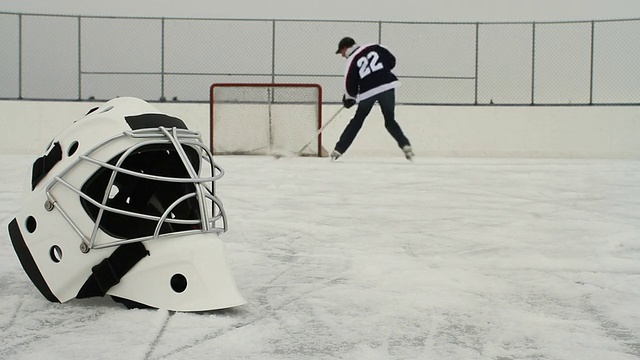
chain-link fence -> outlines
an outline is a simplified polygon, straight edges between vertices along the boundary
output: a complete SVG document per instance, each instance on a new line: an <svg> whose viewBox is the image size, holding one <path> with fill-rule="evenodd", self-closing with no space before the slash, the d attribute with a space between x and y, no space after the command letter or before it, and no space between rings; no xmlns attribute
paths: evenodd
<svg viewBox="0 0 640 360"><path fill-rule="evenodd" d="M325 102L338 102L343 92L344 59L334 54L339 38L350 36L361 44L380 43L390 49L399 60L395 71L403 84L396 97L399 104L448 105L581 105L640 104L640 19L596 21L522 23L430 23L346 21L241 20L169 18L145 18L39 15L0 13L0 99L85 100L106 100L119 96L133 96L152 101L208 102L209 85L218 82L259 82L318 83L323 89Z"/></svg>

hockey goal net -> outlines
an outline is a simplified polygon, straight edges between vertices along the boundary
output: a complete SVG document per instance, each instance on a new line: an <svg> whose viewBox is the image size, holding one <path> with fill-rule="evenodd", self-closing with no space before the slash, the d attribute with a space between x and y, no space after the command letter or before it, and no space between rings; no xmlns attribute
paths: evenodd
<svg viewBox="0 0 640 360"><path fill-rule="evenodd" d="M322 124L322 88L317 84L269 83L217 83L210 86L210 146L213 153L220 155L269 155L286 153L302 156L327 156L322 147L321 136L318 131Z"/></svg>

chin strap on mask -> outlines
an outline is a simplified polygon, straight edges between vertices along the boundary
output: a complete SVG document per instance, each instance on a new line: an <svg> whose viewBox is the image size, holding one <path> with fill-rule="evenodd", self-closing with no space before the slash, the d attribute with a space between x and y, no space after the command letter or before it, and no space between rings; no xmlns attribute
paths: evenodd
<svg viewBox="0 0 640 360"><path fill-rule="evenodd" d="M105 295L109 289L119 283L121 278L124 277L129 270L144 257L149 255L148 251L140 241L128 244L120 245L109 257L104 259L92 268L92 273L81 288L76 297L78 299Z"/></svg>

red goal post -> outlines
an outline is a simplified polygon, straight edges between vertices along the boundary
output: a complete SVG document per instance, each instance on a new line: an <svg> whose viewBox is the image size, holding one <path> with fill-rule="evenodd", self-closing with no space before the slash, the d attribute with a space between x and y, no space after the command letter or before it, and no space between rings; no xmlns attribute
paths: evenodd
<svg viewBox="0 0 640 360"><path fill-rule="evenodd" d="M307 83L215 83L210 86L210 148L214 155L272 155L278 153L288 153L304 156L327 156L322 146L322 137L319 131L322 125L322 89L319 84Z"/></svg>

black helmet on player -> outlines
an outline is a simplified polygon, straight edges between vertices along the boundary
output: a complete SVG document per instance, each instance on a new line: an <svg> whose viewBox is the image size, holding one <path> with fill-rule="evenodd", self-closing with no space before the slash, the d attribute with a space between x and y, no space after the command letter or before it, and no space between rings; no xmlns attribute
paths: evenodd
<svg viewBox="0 0 640 360"><path fill-rule="evenodd" d="M237 306L245 302L235 286L226 258L224 245L217 235L226 231L227 221L222 203L214 193L214 182L223 177L223 171L213 160L210 150L203 143L199 133L189 130L182 120L162 113L142 100L134 98L116 98L91 111L53 139L47 149L34 163L25 184L22 209L9 225L9 232L13 246L26 273L45 298L54 302L65 302L72 299L108 295L130 307L151 307L179 311L203 311Z"/></svg>

